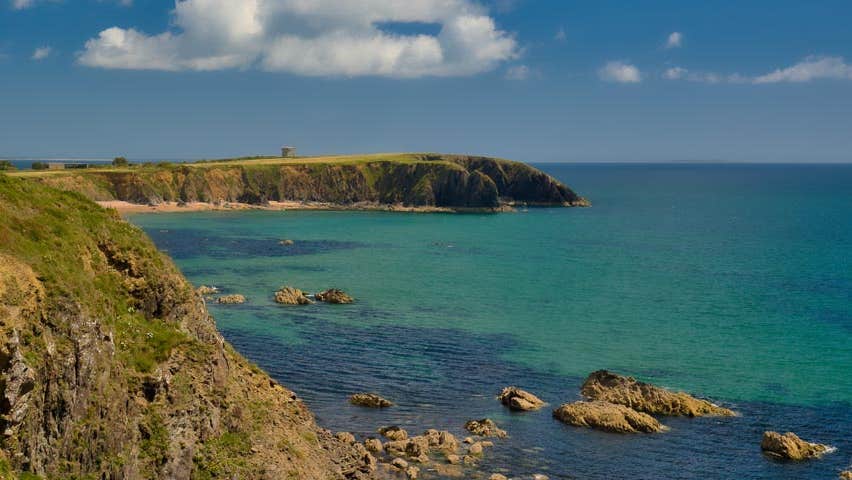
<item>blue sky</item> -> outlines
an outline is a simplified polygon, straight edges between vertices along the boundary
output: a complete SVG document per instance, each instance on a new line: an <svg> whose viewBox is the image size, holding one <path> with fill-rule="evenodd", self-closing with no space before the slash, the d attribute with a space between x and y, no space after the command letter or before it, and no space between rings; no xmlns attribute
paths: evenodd
<svg viewBox="0 0 852 480"><path fill-rule="evenodd" d="M489 154L526 161L738 161L852 162L852 1L624 1L466 0L189 0L178 2L163 0L0 0L0 156L127 156L131 158L208 158L276 152L281 143L295 144L303 154L397 151L433 151Z"/></svg>

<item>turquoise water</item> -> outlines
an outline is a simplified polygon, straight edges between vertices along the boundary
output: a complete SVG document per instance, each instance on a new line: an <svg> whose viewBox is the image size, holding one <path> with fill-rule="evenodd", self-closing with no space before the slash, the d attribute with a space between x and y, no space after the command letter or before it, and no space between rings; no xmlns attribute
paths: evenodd
<svg viewBox="0 0 852 480"><path fill-rule="evenodd" d="M226 212L136 215L130 219L144 228L195 284L213 284L250 298L247 306L211 308L223 333L238 349L303 396L326 426L365 433L384 423L453 429L468 418L491 416L505 423L513 438L494 451L490 466L517 475L542 471L556 478L643 478L831 478L852 462L852 264L852 166L710 165L543 165L544 169L594 201L590 209L539 209L499 215L406 214L358 212ZM552 405L575 399L584 376L602 367L711 398L743 412L737 419L664 420L673 430L665 435L624 438L555 425L548 412L522 416L507 414L492 397L502 385L519 384L543 395ZM818 462L795 466L764 459L757 448L763 429L796 430L802 437L836 445L839 450ZM284 283L312 291L335 286L358 298L356 305L290 308L274 305L271 293ZM367 413L344 404L348 393L374 389L400 402L400 408ZM292 248L277 245L285 237L296 241ZM536 448L517 457L521 446Z"/></svg>

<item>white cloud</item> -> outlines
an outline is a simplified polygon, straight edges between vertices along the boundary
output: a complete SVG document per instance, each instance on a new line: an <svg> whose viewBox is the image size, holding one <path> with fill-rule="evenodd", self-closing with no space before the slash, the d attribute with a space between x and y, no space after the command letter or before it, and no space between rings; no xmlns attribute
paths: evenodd
<svg viewBox="0 0 852 480"><path fill-rule="evenodd" d="M640 70L634 65L619 61L611 61L604 65L598 72L600 78L605 81L619 83L640 83L642 78Z"/></svg>
<svg viewBox="0 0 852 480"><path fill-rule="evenodd" d="M683 37L682 33L678 32L673 32L668 36L666 44L666 48L678 48L682 46Z"/></svg>
<svg viewBox="0 0 852 480"><path fill-rule="evenodd" d="M52 48L48 46L42 46L44 47L39 47L35 49L31 57L32 60L42 60L46 58L51 54Z"/></svg>
<svg viewBox="0 0 852 480"><path fill-rule="evenodd" d="M19 10L29 8L35 5L35 0L11 0L11 4L13 9Z"/></svg>
<svg viewBox="0 0 852 480"><path fill-rule="evenodd" d="M761 84L787 82L801 83L821 79L833 79L852 80L852 65L846 64L842 57L823 57L811 56L792 66L774 71L754 78L752 83Z"/></svg>
<svg viewBox="0 0 852 480"><path fill-rule="evenodd" d="M725 77L715 73L709 72L694 72L682 67L677 66L665 70L662 77L668 80L686 80L692 82L706 83L713 84L720 83L726 80Z"/></svg>
<svg viewBox="0 0 852 480"><path fill-rule="evenodd" d="M499 30L485 9L472 0L362 0L358 2L342 2L335 0L177 0L174 15L175 30L151 35L136 30L111 27L87 42L77 61L84 65L103 68L168 70L214 70L257 66L267 70L315 76L383 76L400 78L471 75L493 69L501 63L519 57L519 48L512 34ZM380 28L387 23L418 23L439 25L438 34L399 34Z"/></svg>
<svg viewBox="0 0 852 480"><path fill-rule="evenodd" d="M670 80L684 80L688 81L714 84L719 83L742 84L764 84L788 82L793 83L802 83L821 79L852 80L852 65L847 64L842 57L823 57L811 56L792 66L774 71L764 75L756 76L748 76L737 73L726 75L710 72L696 72L677 66L669 68L663 72L663 78Z"/></svg>
<svg viewBox="0 0 852 480"><path fill-rule="evenodd" d="M563 42L567 40L567 34L564 28L565 27L560 27L560 28L555 35L554 38L557 41Z"/></svg>
<svg viewBox="0 0 852 480"><path fill-rule="evenodd" d="M526 65L516 65L511 67L506 71L505 78L509 80L515 80L520 81L528 79L533 75L532 69Z"/></svg>

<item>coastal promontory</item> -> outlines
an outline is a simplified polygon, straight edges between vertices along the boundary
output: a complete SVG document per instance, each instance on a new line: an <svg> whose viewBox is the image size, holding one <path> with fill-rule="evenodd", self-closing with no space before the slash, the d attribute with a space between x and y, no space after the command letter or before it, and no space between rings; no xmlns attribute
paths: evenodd
<svg viewBox="0 0 852 480"><path fill-rule="evenodd" d="M74 191L98 202L126 202L133 205L154 206L167 203L183 206L197 203L216 206L228 204L255 206L286 204L287 208L407 209L464 210L496 210L515 205L544 206L588 206L589 202L551 176L524 163L481 156L407 153L322 157L241 159L184 163L153 163L130 166L36 172L23 172L19 174L58 188Z"/></svg>

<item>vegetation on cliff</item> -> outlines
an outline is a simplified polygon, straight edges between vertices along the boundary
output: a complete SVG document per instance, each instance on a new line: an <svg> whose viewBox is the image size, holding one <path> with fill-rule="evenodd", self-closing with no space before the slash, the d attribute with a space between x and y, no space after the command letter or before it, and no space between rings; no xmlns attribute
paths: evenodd
<svg viewBox="0 0 852 480"><path fill-rule="evenodd" d="M142 231L76 193L65 192L0 174L0 401L0 478L194 478L275 478L326 479L358 476L363 464L358 452L315 425L312 415L297 397L239 355L223 341L200 298L168 258L158 252Z"/></svg>
<svg viewBox="0 0 852 480"><path fill-rule="evenodd" d="M324 202L342 205L361 203L458 208L493 209L508 204L567 206L583 206L589 203L567 187L548 175L523 163L484 157L434 154L383 154L379 155L278 159L263 158L250 160L217 161L180 164L160 163L121 168L109 168L70 172L30 172L22 174L59 188L75 191L97 201L120 200L138 204L156 204L164 201L179 202L237 202L260 205L270 201Z"/></svg>

